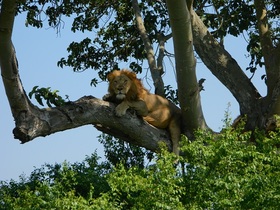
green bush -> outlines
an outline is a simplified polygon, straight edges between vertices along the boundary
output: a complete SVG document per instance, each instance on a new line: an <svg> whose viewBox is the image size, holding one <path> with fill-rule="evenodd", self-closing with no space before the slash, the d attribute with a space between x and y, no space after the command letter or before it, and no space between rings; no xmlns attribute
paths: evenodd
<svg viewBox="0 0 280 210"><path fill-rule="evenodd" d="M21 177L19 181L1 182L0 187L0 209L280 209L280 161L279 154L280 132L264 133L260 131L250 132L244 132L240 129L233 130L229 127L225 129L218 135L200 131L196 132L196 141L191 142L184 136L181 142L184 156L180 157L179 162L174 155L164 150L157 154L153 162L143 168L143 163L129 167L120 163L114 167L108 162L99 162L96 153L81 163L72 164L67 163L52 165L46 165L39 169L35 169L28 178Z"/></svg>
<svg viewBox="0 0 280 210"><path fill-rule="evenodd" d="M185 154L184 162L186 172L184 177L186 189L185 203L187 208L210 209L280 209L280 201L279 203L280 190L279 186L280 182L280 162L278 144L279 146L279 132L275 133L271 132L268 136L261 132L257 131L253 133L249 132L234 131L229 128L225 130L222 134L214 138L211 134L197 133L197 139L193 142L188 142L185 138L185 143L183 147Z"/></svg>

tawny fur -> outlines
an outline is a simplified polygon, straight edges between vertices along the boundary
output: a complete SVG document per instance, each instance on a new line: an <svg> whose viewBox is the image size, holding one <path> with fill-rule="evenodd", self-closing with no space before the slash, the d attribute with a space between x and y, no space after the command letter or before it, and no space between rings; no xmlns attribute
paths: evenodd
<svg viewBox="0 0 280 210"><path fill-rule="evenodd" d="M177 155L179 155L179 143L181 132L181 110L176 106L172 103L166 99L158 95L152 94L147 90L143 86L140 80L136 78L136 74L128 70L115 70L108 75L109 84L108 93L103 98L104 100L119 103L116 108L116 116L123 116L128 108L132 108L136 111L137 115L142 116L145 121L154 126L158 128L164 129L168 129L170 133L173 146L173 152Z"/></svg>

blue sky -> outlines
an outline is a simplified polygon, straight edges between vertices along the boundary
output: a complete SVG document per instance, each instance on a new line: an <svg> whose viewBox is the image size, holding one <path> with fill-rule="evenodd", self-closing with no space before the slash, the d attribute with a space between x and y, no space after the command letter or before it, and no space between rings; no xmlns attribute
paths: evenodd
<svg viewBox="0 0 280 210"><path fill-rule="evenodd" d="M69 30L70 26L67 22L59 35L55 30L51 28L36 29L24 26L24 14L16 17L13 34L13 41L16 49L21 79L27 94L35 86L46 87L50 87L54 90L59 90L60 96L69 95L71 100L75 100L85 95L91 95L100 98L107 92L107 85L104 81L96 87L91 87L90 84L91 79L96 77L96 73L91 69L81 73L75 73L69 68L60 69L56 64L59 59L68 55L66 49L70 42L80 40L92 34L78 33L74 34ZM0 84L1 107L0 112L0 180L18 179L19 175L24 174L29 175L34 169L39 167L45 163L60 163L65 160L71 162L78 162L84 160L86 155L90 155L96 150L99 155L103 157L103 148L96 139L99 133L93 126L85 126L78 128L56 133L45 137L41 137L23 145L19 141L14 139L12 132L14 127L14 123L5 93L2 81L1 79ZM205 90L201 92L202 104L205 118L209 126L216 131L220 130L223 124L224 114L229 102L231 104L230 109L233 118L237 117L239 108L237 103L230 93L207 69L202 63L198 61L197 68L197 77L206 79L204 84ZM244 70L250 61L246 57L246 44L243 38L230 37L225 40L225 47L237 61ZM171 84L176 89L176 84L174 81L174 70L170 62L166 60L165 64L167 68L167 72L164 78L165 84ZM260 78L264 71L260 70L254 77L255 83L262 95L265 94L265 87ZM167 51L172 52L172 47ZM126 68L125 64L121 67Z"/></svg>

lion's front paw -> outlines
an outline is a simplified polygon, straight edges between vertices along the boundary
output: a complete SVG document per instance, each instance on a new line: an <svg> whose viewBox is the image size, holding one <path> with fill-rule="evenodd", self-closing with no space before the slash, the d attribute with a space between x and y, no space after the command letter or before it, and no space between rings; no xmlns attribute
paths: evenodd
<svg viewBox="0 0 280 210"><path fill-rule="evenodd" d="M119 117L120 117L124 115L125 115L126 111L129 107L126 103L122 103L118 105L115 110L116 111L116 115Z"/></svg>
<svg viewBox="0 0 280 210"><path fill-rule="evenodd" d="M110 101L109 98L110 100L111 96L110 94L106 94L101 98L105 101Z"/></svg>

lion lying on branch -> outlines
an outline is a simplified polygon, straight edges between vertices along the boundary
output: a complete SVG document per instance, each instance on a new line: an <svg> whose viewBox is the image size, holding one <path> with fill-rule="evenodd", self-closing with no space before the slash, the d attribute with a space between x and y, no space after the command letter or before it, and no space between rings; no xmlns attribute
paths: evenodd
<svg viewBox="0 0 280 210"><path fill-rule="evenodd" d="M181 131L181 110L176 106L172 103L166 99L158 95L152 94L147 90L143 86L143 85L139 79L137 79L136 74L130 71L126 70L115 70L108 75L109 86L108 91L109 93L104 96L102 100L113 102L118 104L116 108L116 115L120 117L125 115L127 109L131 108L136 111L137 115L142 116L145 121L154 126L161 129L168 129L170 133L173 146L173 152L177 155L179 155L179 143Z"/></svg>

